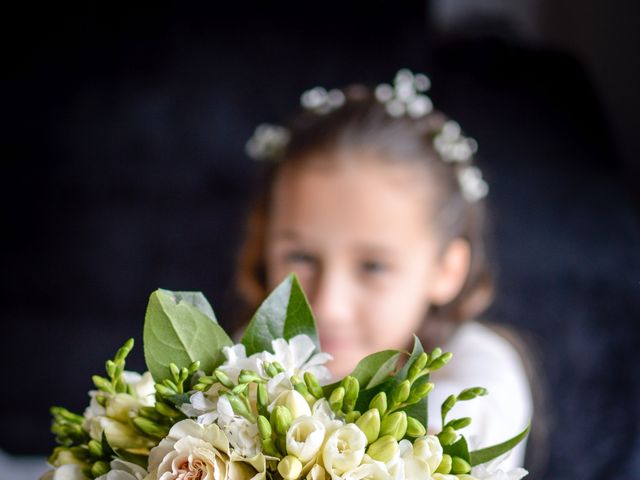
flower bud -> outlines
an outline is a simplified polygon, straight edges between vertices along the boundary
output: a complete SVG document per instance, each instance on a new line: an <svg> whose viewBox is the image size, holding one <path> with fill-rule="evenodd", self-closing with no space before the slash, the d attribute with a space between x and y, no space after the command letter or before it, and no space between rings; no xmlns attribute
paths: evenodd
<svg viewBox="0 0 640 480"><path fill-rule="evenodd" d="M304 415L311 416L311 410L307 401L298 391L292 390L288 390L279 394L274 403L275 406L286 406L293 418L296 418Z"/></svg>
<svg viewBox="0 0 640 480"><path fill-rule="evenodd" d="M258 384L257 389L257 402L259 411L263 414L265 413L269 402L268 393L267 389L265 384Z"/></svg>
<svg viewBox="0 0 640 480"><path fill-rule="evenodd" d="M169 365L170 371L173 377L176 381L180 378L180 370L178 366L174 363L172 361Z"/></svg>
<svg viewBox="0 0 640 480"><path fill-rule="evenodd" d="M488 391L482 387L473 387L463 390L458 396L458 400L470 400L475 398L481 396L487 395Z"/></svg>
<svg viewBox="0 0 640 480"><path fill-rule="evenodd" d="M412 381L416 378L425 367L427 363L428 359L428 355L424 352L418 356L411 366L408 371L407 377Z"/></svg>
<svg viewBox="0 0 640 480"><path fill-rule="evenodd" d="M399 446L397 440L393 437L389 435L386 435L381 437L369 446L367 450L368 455L375 460L385 463L393 459L399 451Z"/></svg>
<svg viewBox="0 0 640 480"><path fill-rule="evenodd" d="M166 397L170 397L176 394L177 392L161 384L155 384L155 390L162 396Z"/></svg>
<svg viewBox="0 0 640 480"><path fill-rule="evenodd" d="M434 473L449 474L451 471L452 463L452 459L450 455L446 454L444 454L442 458L441 462L438 467L435 471Z"/></svg>
<svg viewBox="0 0 640 480"><path fill-rule="evenodd" d="M237 395L233 394L225 394L233 410L236 414L241 416L252 422L256 421L253 414L249 409L247 405L243 399Z"/></svg>
<svg viewBox="0 0 640 480"><path fill-rule="evenodd" d="M397 411L383 418L381 422L380 436L390 435L399 441L404 437L407 429L407 414L403 411Z"/></svg>
<svg viewBox="0 0 640 480"><path fill-rule="evenodd" d="M104 461L97 461L91 468L91 474L96 478L102 475L106 474L110 471L110 467L108 463Z"/></svg>
<svg viewBox="0 0 640 480"><path fill-rule="evenodd" d="M407 419L407 426L406 435L414 438L424 436L426 433L426 429L424 425L423 425L415 418L408 416Z"/></svg>
<svg viewBox="0 0 640 480"><path fill-rule="evenodd" d="M278 471L282 476L286 480L292 480L296 479L300 476L302 469L302 463L295 457L291 455L287 455L279 462L277 467Z"/></svg>
<svg viewBox="0 0 640 480"><path fill-rule="evenodd" d="M354 423L360 418L361 414L358 410L353 410L346 414L344 418L346 423Z"/></svg>
<svg viewBox="0 0 640 480"><path fill-rule="evenodd" d="M228 388L232 388L235 386L233 382L231 380L226 373L219 369L218 369L213 372L215 376L222 385Z"/></svg>
<svg viewBox="0 0 640 480"><path fill-rule="evenodd" d="M94 457L95 458L101 458L103 455L103 451L101 443L96 440L90 440L88 444L88 448L90 455Z"/></svg>
<svg viewBox="0 0 640 480"><path fill-rule="evenodd" d="M168 431L154 422L148 419L141 417L137 417L133 419L133 424L146 434L158 438L163 438L167 435ZM106 436L112 441L112 437Z"/></svg>
<svg viewBox="0 0 640 480"><path fill-rule="evenodd" d="M173 418L177 417L182 413L177 410L169 405L163 402L157 402L155 405L155 409L162 415L166 417Z"/></svg>
<svg viewBox="0 0 640 480"><path fill-rule="evenodd" d="M471 424L472 420L470 417L462 417L464 418L455 419L448 422L447 425L448 426L455 430L459 430L466 427Z"/></svg>
<svg viewBox="0 0 640 480"><path fill-rule="evenodd" d="M100 390L110 393L116 393L110 381L102 377L97 375L93 375L92 380L95 386Z"/></svg>
<svg viewBox="0 0 640 480"><path fill-rule="evenodd" d="M331 394L329 398L329 403L333 411L337 413L341 410L343 403L345 392L345 388L340 386L334 389Z"/></svg>
<svg viewBox="0 0 640 480"><path fill-rule="evenodd" d="M358 427L362 430L365 435L367 439L367 444L374 442L378 438L380 431L380 423L381 425L379 409L373 408L366 412L355 422Z"/></svg>
<svg viewBox="0 0 640 480"><path fill-rule="evenodd" d="M375 408L380 412L380 416L384 415L387 409L387 397L385 392L380 392L374 396L369 405L369 408Z"/></svg>
<svg viewBox="0 0 640 480"><path fill-rule="evenodd" d="M432 363L435 359L439 358L442 354L442 352L441 348L437 347L436 346L429 356L429 362L427 363Z"/></svg>
<svg viewBox="0 0 640 480"><path fill-rule="evenodd" d="M411 387L409 380L404 380L393 388L391 396L393 405L397 405L405 401L409 396L410 391Z"/></svg>
<svg viewBox="0 0 640 480"><path fill-rule="evenodd" d="M323 390L315 376L310 372L308 371L304 373L304 380L308 390L314 397L319 398L323 398L324 396Z"/></svg>
<svg viewBox="0 0 640 480"><path fill-rule="evenodd" d="M270 439L272 434L272 429L269 421L264 415L259 415L257 420L258 428L260 433L261 439L265 440L266 439Z"/></svg>
<svg viewBox="0 0 640 480"><path fill-rule="evenodd" d="M343 379L342 384L345 390L342 410L346 413L351 412L354 408L359 394L360 386L358 380L352 376L348 376Z"/></svg>
<svg viewBox="0 0 640 480"><path fill-rule="evenodd" d="M458 435L454 429L450 427L446 427L444 430L437 435L442 445L445 446L453 444L457 439Z"/></svg>
<svg viewBox="0 0 640 480"><path fill-rule="evenodd" d="M287 407L279 405L274 407L271 416L271 425L278 435L286 435L288 429L293 419L291 413Z"/></svg>
<svg viewBox="0 0 640 480"><path fill-rule="evenodd" d="M451 359L453 355L451 352L445 352L440 356L434 360L433 360L429 366L429 368L432 372L439 369L446 365Z"/></svg>
<svg viewBox="0 0 640 480"><path fill-rule="evenodd" d="M451 471L452 474L465 474L470 472L471 468L470 464L463 459L454 455L452 458Z"/></svg>
<svg viewBox="0 0 640 480"><path fill-rule="evenodd" d="M238 382L242 384L245 384L251 382L258 382L262 381L262 378L255 372L250 370L246 370L244 369L242 370L241 370L238 378Z"/></svg>

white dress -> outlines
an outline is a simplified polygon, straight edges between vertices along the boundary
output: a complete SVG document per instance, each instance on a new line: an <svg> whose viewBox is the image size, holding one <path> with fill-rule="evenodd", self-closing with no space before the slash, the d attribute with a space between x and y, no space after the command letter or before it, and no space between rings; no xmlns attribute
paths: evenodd
<svg viewBox="0 0 640 480"><path fill-rule="evenodd" d="M445 367L432 374L431 380L436 386L429 396L429 419L430 429L441 430L440 408L443 401L451 394L457 394L465 388L477 386L485 387L488 391L488 395L471 400L458 402L447 416L448 420L467 416L473 419L472 424L461 430L469 442L471 449L487 447L504 441L520 433L531 419L533 412L533 402L529 382L520 356L509 341L482 324L472 321L461 326L452 339L442 349L453 353L453 358ZM511 452L503 466L511 468L524 465L525 440Z"/></svg>

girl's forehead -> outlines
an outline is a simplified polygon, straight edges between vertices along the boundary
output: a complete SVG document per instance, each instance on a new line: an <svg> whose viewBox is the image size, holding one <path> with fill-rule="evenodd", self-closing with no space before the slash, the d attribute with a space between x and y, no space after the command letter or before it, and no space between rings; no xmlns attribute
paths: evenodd
<svg viewBox="0 0 640 480"><path fill-rule="evenodd" d="M339 241L349 241L373 248L380 247L406 239L417 239L429 234L427 226L430 213L428 184L419 169L409 164L401 165L376 161L360 162L337 163L311 162L291 168L283 169L274 186L270 226L271 234L284 239L293 237L313 239L324 238Z"/></svg>

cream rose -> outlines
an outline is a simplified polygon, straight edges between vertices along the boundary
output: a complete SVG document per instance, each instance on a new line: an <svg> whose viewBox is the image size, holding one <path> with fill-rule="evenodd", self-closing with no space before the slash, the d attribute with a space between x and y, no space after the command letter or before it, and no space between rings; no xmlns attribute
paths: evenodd
<svg viewBox="0 0 640 480"><path fill-rule="evenodd" d="M183 420L174 425L166 438L161 441L159 445L151 450L149 457L149 469L150 473L146 480L251 480L259 480L264 478L265 464L264 458L261 454L249 459L242 457L230 451L229 441L223 432L216 424L204 425L199 424L192 420Z"/></svg>

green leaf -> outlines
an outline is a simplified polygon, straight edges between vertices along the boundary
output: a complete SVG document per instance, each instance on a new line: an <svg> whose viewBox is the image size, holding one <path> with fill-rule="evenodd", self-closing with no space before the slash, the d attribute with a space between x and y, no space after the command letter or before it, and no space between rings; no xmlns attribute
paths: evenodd
<svg viewBox="0 0 640 480"><path fill-rule="evenodd" d="M180 292L176 293L166 290L157 290L151 294L145 317L143 339L146 364L156 382L172 376L168 365L173 362L179 367L188 367L193 361L200 360L200 369L210 374L223 360L222 347L232 345L231 339L212 317L201 310L203 304L195 305L189 301L197 298L197 294L185 295L190 292Z"/></svg>
<svg viewBox="0 0 640 480"><path fill-rule="evenodd" d="M242 343L245 347L247 355L263 351L273 351L271 341L278 338L289 339L299 334L309 335L315 345L318 352L320 349L315 321L310 307L306 297L295 274L290 274L264 301L254 315L242 338Z"/></svg>
<svg viewBox="0 0 640 480"><path fill-rule="evenodd" d="M193 306L210 318L216 323L219 323L210 304L202 292L194 291L173 291L162 289L158 290L172 296L175 298L176 303L182 301Z"/></svg>
<svg viewBox="0 0 640 480"><path fill-rule="evenodd" d="M447 446L443 446L443 452L451 456L456 456L461 458L465 460L466 462L471 464L470 458L470 454L468 449L468 445L464 436L462 436L452 444Z"/></svg>
<svg viewBox="0 0 640 480"><path fill-rule="evenodd" d="M487 462L511 450L525 438L529 432L530 428L530 423L521 433L502 443L498 444L478 450L470 452L470 465L475 466Z"/></svg>
<svg viewBox="0 0 640 480"><path fill-rule="evenodd" d="M424 351L424 349L418 337L414 335L414 344L412 352L403 367L393 379L393 387L406 379L408 374L409 369L413 363ZM422 399L418 402L403 409L408 415L415 418L426 427L428 424L428 396ZM415 380L414 385L420 385L428 382L429 378L429 375L425 375Z"/></svg>

